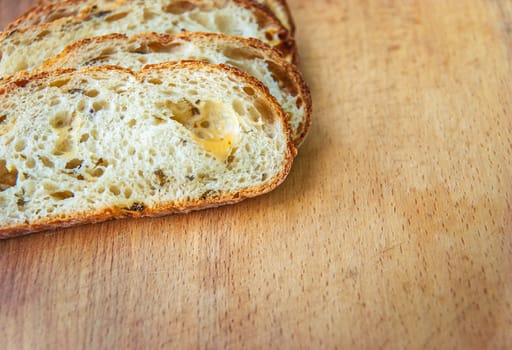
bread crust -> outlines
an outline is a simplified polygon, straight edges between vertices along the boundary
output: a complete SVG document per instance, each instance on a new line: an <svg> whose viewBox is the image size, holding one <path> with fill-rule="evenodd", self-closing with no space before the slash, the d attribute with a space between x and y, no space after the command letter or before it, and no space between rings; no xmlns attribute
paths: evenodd
<svg viewBox="0 0 512 350"><path fill-rule="evenodd" d="M19 31L22 32L33 30L38 26L43 26L60 19L74 19L82 21L104 10L95 5L89 5L86 0L68 0L62 2L36 5L30 9L6 27L0 35L0 41ZM273 47L277 50L286 58L295 64L299 65L299 57L295 41L290 31L286 29L276 16L268 7L253 0L228 0L252 12L258 20L260 26L276 27L276 33L279 38L279 43ZM112 2L111 6L121 5L131 0L122 0L120 1ZM53 19L52 15L55 15L59 13L63 14Z"/></svg>
<svg viewBox="0 0 512 350"><path fill-rule="evenodd" d="M282 88L296 91L298 95L303 102L305 111L302 121L297 130L293 130L293 136L295 145L300 146L304 140L309 130L311 124L312 102L310 91L298 68L294 65L287 62L268 45L256 39L231 36L227 36L222 34L210 33L187 32L182 34L171 35L152 33L144 33L135 35L131 37L117 33L96 37L84 39L74 43L65 48L61 53L54 57L47 60L37 71L54 70L56 65L59 69L59 61L64 60L75 51L85 45L94 44L99 44L113 40L137 41L139 39L149 42L154 42L160 45L168 46L180 41L189 41L198 43L202 41L222 41L238 47L251 48L265 56L265 59L273 62L284 70L289 80L293 86Z"/></svg>
<svg viewBox="0 0 512 350"><path fill-rule="evenodd" d="M67 69L50 72L35 73L22 79L10 82L0 87L0 95L10 94L14 90L27 87L34 84L43 83L46 79L55 78L68 73L77 74L81 72L115 70L121 71L130 74L141 82L145 75L155 70L168 69L179 69L183 67L194 69L198 67L207 67L212 70L222 70L229 74L237 77L259 91L269 103L273 113L282 125L288 136L286 147L285 161L280 172L265 184L249 187L239 192L208 196L204 198L198 198L187 201L161 203L153 207L122 208L116 207L99 208L95 211L78 212L67 216L50 217L32 222L27 222L16 225L0 227L0 239L10 238L30 233L79 225L102 222L116 219L146 217L155 217L187 212L237 203L243 200L270 192L283 182L291 169L292 163L297 151L290 137L290 128L283 110L265 86L253 77L233 67L225 65L213 65L198 61L182 61L171 63L164 63L146 66L140 72L135 72L119 67L111 66L89 67L78 70L74 69Z"/></svg>

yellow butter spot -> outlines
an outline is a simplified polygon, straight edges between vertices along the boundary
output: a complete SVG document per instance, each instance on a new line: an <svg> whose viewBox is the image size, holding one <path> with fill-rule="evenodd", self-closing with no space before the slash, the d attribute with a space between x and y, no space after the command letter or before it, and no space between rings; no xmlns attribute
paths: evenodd
<svg viewBox="0 0 512 350"><path fill-rule="evenodd" d="M240 124L235 112L230 105L218 102L205 101L193 106L189 104L190 108L185 108L186 104L182 102L175 105L173 119L187 128L192 134L193 141L199 145L208 152L215 156L219 161L225 161L230 155L234 145L238 142L240 131Z"/></svg>

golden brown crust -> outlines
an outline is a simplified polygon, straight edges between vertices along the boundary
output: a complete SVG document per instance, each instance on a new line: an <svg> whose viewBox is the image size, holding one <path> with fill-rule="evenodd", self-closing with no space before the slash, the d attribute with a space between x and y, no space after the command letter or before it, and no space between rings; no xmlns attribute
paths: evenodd
<svg viewBox="0 0 512 350"><path fill-rule="evenodd" d="M246 199L270 192L283 182L291 169L292 163L297 151L290 139L290 128L284 112L275 99L263 84L249 75L233 67L224 65L212 65L198 61L180 61L182 62L166 63L145 66L141 71L136 73L124 68L111 66L89 67L78 70L74 69L67 69L50 72L45 72L33 74L22 80L13 81L0 88L0 95L10 93L14 90L38 83L48 78L53 78L67 73L93 71L119 70L130 74L139 80L143 79L146 74L154 70L187 67L191 69L198 67L208 67L212 70L223 70L229 74L235 75L254 87L270 102L270 106L275 115L286 131L288 136L285 162L280 172L270 181L259 186L250 187L244 190L234 193L228 193L187 201L166 203L150 208L143 206L135 208L100 208L94 212L81 212L72 216L50 217L46 219L5 227L0 227L0 239L10 238L24 234L85 224L102 222L110 220L134 217L153 217L187 212L236 203Z"/></svg>
<svg viewBox="0 0 512 350"><path fill-rule="evenodd" d="M296 66L287 62L274 50L268 45L254 38L245 38L213 33L186 32L181 34L171 35L152 33L144 33L133 36L129 38L125 35L116 33L103 36L84 39L74 43L67 47L57 56L46 61L37 71L52 70L56 62L63 59L82 46L94 43L100 44L115 39L135 41L139 38L166 46L170 45L180 40L193 41L197 42L203 40L213 41L214 40L221 40L226 42L230 42L234 45L252 48L264 56L265 60L273 62L279 69L284 71L290 86L283 84L282 89L292 89L299 96L303 103L305 110L305 115L299 128L294 136L294 142L297 147L302 143L309 130L311 122L312 106L312 101L310 92L308 87L300 72ZM277 79L281 78L276 76Z"/></svg>

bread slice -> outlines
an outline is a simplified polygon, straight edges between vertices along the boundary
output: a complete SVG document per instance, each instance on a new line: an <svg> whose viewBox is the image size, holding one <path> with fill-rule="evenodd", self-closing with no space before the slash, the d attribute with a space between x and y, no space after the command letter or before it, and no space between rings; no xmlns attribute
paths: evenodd
<svg viewBox="0 0 512 350"><path fill-rule="evenodd" d="M286 112L292 131L292 137L296 145L300 145L306 135L310 125L311 109L311 100L308 88L297 68L293 65L288 63L268 46L257 40L211 33L187 33L171 36L152 33L145 33L129 37L119 34L114 34L82 40L66 48L62 53L43 64L37 71L45 71L68 68L79 68L87 66L112 65L117 65L136 71L140 70L144 65L160 63L168 61L189 60L199 60L219 64L228 64L236 67L252 75L264 83Z"/></svg>
<svg viewBox="0 0 512 350"><path fill-rule="evenodd" d="M259 3L268 7L271 12L278 18L285 28L286 28L293 34L295 30L295 27L291 12L285 0L255 0ZM53 4L62 2L62 0L39 0L38 3L40 5ZM91 2L94 0L82 0L85 1Z"/></svg>
<svg viewBox="0 0 512 350"><path fill-rule="evenodd" d="M280 184L285 179L296 151L289 138L289 129L282 109L259 81L232 67L193 61L148 66L136 73L117 67L95 67L78 70L71 69L39 74L0 87L0 238L24 233L116 218L164 215L233 203L268 192Z"/></svg>
<svg viewBox="0 0 512 350"><path fill-rule="evenodd" d="M132 35L144 32L157 32L169 34L179 33L183 31L204 32L216 32L260 39L280 51L287 60L291 61L296 58L295 44L288 31L274 18L258 7L245 0L155 0L151 1L139 0L119 0L115 2L104 0L95 2L94 6L84 6L79 15L64 17L47 22L0 33L0 77L6 77L22 70L30 70L37 67L45 60L60 52L66 46L78 40L90 37L112 33L121 32L127 35ZM77 3L76 0L50 5L56 7L65 7ZM52 11L47 11L42 14L51 15Z"/></svg>

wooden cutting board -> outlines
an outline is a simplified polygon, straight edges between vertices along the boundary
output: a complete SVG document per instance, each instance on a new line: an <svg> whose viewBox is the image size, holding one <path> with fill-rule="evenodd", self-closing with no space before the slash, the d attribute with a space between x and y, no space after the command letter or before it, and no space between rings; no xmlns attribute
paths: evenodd
<svg viewBox="0 0 512 350"><path fill-rule="evenodd" d="M113 222L34 235L0 242L0 342L9 349L217 348L276 349L322 348L361 349L500 349L512 348L512 0L314 0L289 0L296 22L303 70L311 88L315 105L314 124L286 183L271 194L234 206L167 218ZM0 0L0 25L4 26L33 2Z"/></svg>

